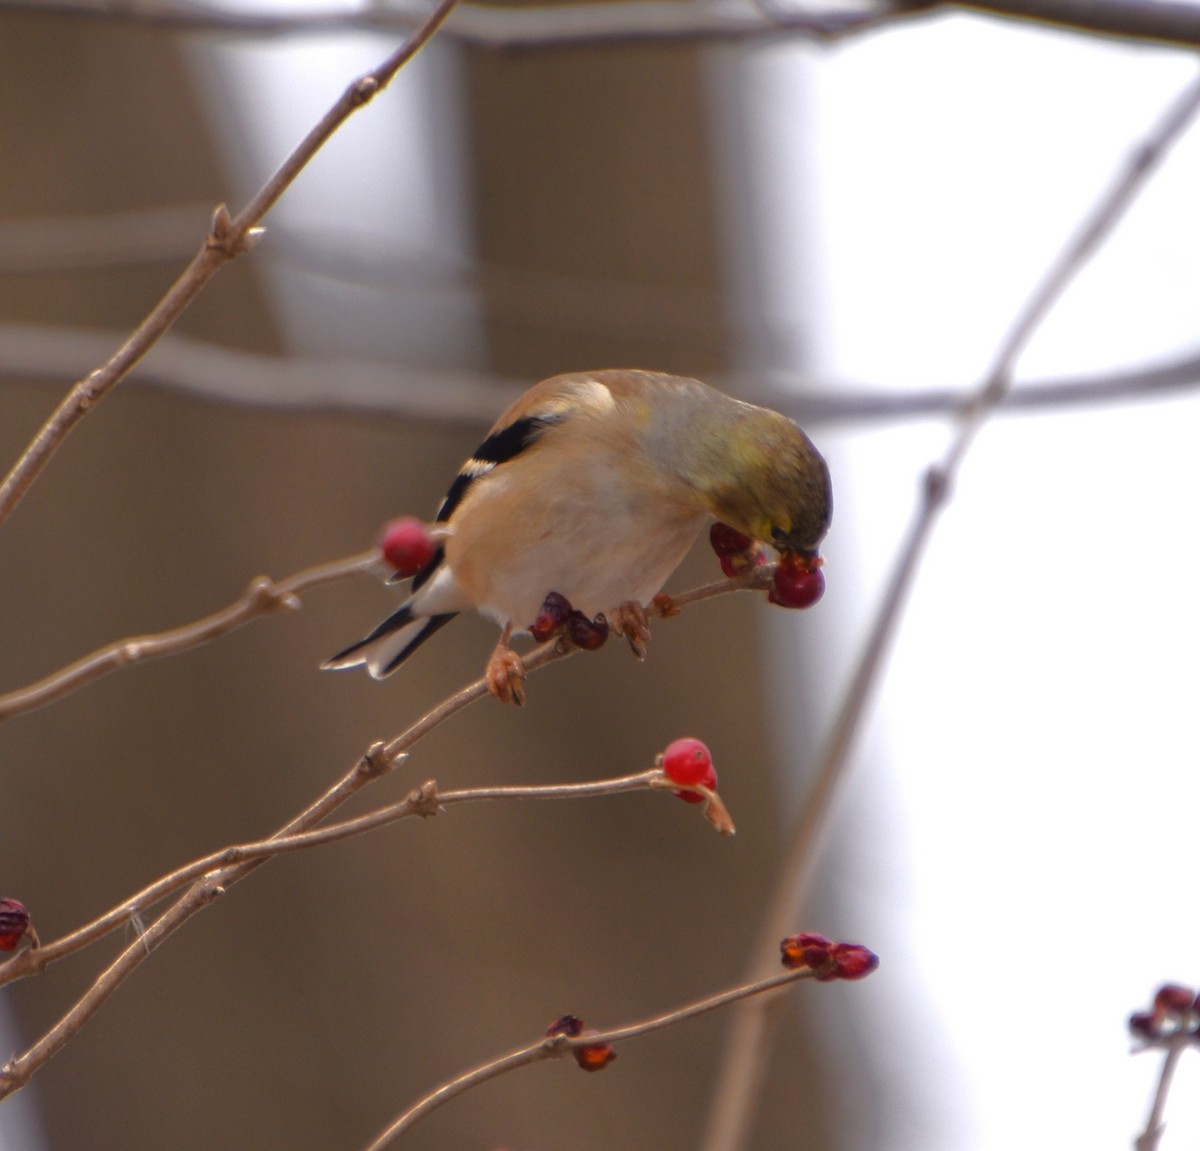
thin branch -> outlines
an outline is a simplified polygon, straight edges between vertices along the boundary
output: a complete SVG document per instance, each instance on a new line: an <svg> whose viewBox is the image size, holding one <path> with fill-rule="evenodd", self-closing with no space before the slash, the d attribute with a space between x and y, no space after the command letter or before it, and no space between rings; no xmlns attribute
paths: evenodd
<svg viewBox="0 0 1200 1151"><path fill-rule="evenodd" d="M561 1058L580 1048L612 1044L675 1025L736 1002L779 990L802 979L811 978L815 972L806 968L798 968L746 983L641 1022L610 1030L572 1037L561 1035L551 1036L480 1065L430 1092L395 1120L368 1145L365 1151L378 1151L441 1105L483 1083L515 1069L551 1058Z"/></svg>
<svg viewBox="0 0 1200 1151"><path fill-rule="evenodd" d="M301 410L454 424L486 424L527 386L519 381L464 369L443 371L359 360L266 356L170 333L129 379L129 385L176 389L206 401L265 410ZM732 376L711 381L733 394L787 413L805 426L858 423L965 414L973 402L960 387L903 390L802 379L773 372L768 383ZM1104 373L1026 381L1005 394L998 407L1007 414L1156 398L1200 387L1200 356L1193 351L1166 360ZM46 325L0 323L0 378L61 380L76 375L80 366L93 361L113 342L110 334Z"/></svg>
<svg viewBox="0 0 1200 1151"><path fill-rule="evenodd" d="M388 742L375 742L357 763L318 798L266 841L216 852L171 873L77 931L47 945L23 951L0 968L0 984L38 972L50 962L101 938L136 913L190 882L185 892L105 969L65 1015L32 1046L0 1067L0 1099L18 1090L79 1032L116 990L164 940L196 914L275 855L354 835L413 814L431 814L437 803L506 798L565 798L586 794L589 788L604 795L642 786L664 786L658 772L583 785L562 785L550 788L497 788L443 793L418 788L404 800L354 820L313 831L351 797L398 765L418 741L452 716L489 693L483 677L455 693ZM664 617L714 596L742 590L759 590L769 585L775 565L765 565L742 576L702 586L673 598L660 600L646 610L649 617ZM526 672L533 672L578 650L559 639L542 644L522 659Z"/></svg>
<svg viewBox="0 0 1200 1151"><path fill-rule="evenodd" d="M263 576L255 577L238 600L210 615L172 630L117 641L28 686L0 695L0 722L20 713L30 711L55 701L109 673L159 658L184 652L241 627L255 619L280 609L295 610L300 607L299 594L303 591L376 567L379 561L375 550L304 570L278 582Z"/></svg>
<svg viewBox="0 0 1200 1151"><path fill-rule="evenodd" d="M223 204L214 212L210 232L190 264L136 330L102 366L77 382L22 454L0 486L0 525L6 520L76 424L130 372L212 278L226 264L251 247L261 234L260 221L340 125L386 86L405 63L436 33L457 0L442 0L400 47L377 68L356 79L247 205L232 220Z"/></svg>
<svg viewBox="0 0 1200 1151"><path fill-rule="evenodd" d="M1168 0L965 0L941 4L879 4L864 11L756 4L737 0L703 0L687 4L653 0L642 3L610 0L593 4L529 5L518 8L464 3L443 35L464 44L485 49L543 49L571 46L597 47L634 43L718 43L744 40L802 38L828 43L913 16L957 8L989 16L1035 22L1069 31L1188 48L1200 47L1200 6ZM331 7L322 11L238 11L193 5L174 0L133 4L118 0L5 0L4 9L162 28L174 31L260 37L317 35L346 29L385 30L411 28L426 12L417 0L394 0L365 8Z"/></svg>
<svg viewBox="0 0 1200 1151"><path fill-rule="evenodd" d="M919 5L881 3L864 11L798 9L777 14L747 0L707 0L683 6L664 0L633 3L618 1L598 4L533 5L518 8L464 3L443 32L446 37L472 47L492 49L550 49L565 46L597 46L644 42L699 43L790 35L822 41L838 40L909 13ZM310 35L350 29L389 30L412 28L426 14L420 0L398 0L364 9L332 7L322 11L273 12L220 9L168 0L134 5L112 0L5 0L5 9L164 28L172 31L262 37Z"/></svg>
<svg viewBox="0 0 1200 1151"><path fill-rule="evenodd" d="M460 803L532 799L570 799L621 794L643 789L679 788L656 769L620 777L567 785L505 786L440 791L432 779L411 791L404 799L354 818L250 843L228 846L192 861L167 874L87 924L58 939L24 951L0 967L0 986L28 977L120 929L164 899L197 880L232 865L258 861L355 837L414 816L427 817L441 813L444 808Z"/></svg>
<svg viewBox="0 0 1200 1151"><path fill-rule="evenodd" d="M941 462L929 468L920 500L821 757L815 783L788 838L789 852L766 907L749 970L758 971L764 942L782 935L806 900L834 798L846 780L852 748L881 675L883 664L936 519L949 498L955 477L978 432L1011 387L1013 366L1034 332L1073 279L1099 247L1200 108L1200 81L1197 77L1173 103L1135 152L1029 299L999 351L982 385L978 388ZM767 1002L760 1001L735 1011L704 1146L705 1151L735 1151L746 1146L771 1044Z"/></svg>
<svg viewBox="0 0 1200 1151"><path fill-rule="evenodd" d="M1144 1129L1134 1142L1134 1151L1157 1151L1165 1128L1164 1114L1167 1100L1177 1065L1185 1049L1193 1043L1194 1036L1184 1033L1174 1037L1167 1046L1151 1110Z"/></svg>

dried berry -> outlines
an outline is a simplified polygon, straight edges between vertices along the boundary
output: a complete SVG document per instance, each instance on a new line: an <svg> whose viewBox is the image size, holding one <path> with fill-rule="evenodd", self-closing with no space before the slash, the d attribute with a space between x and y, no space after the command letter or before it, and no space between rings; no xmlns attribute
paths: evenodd
<svg viewBox="0 0 1200 1151"><path fill-rule="evenodd" d="M1166 984L1159 988L1155 995L1154 1004L1155 1015L1160 1019L1165 1018L1178 1018L1192 1010L1196 997L1195 993L1190 989L1180 985Z"/></svg>
<svg viewBox="0 0 1200 1151"><path fill-rule="evenodd" d="M879 965L879 957L864 945L848 943L836 943L832 949L831 956L836 974L831 977L848 980L854 980L862 978L874 971Z"/></svg>
<svg viewBox="0 0 1200 1151"><path fill-rule="evenodd" d="M13 951L30 928L30 918L27 910L22 903L14 899L5 898L0 900L0 951Z"/></svg>
<svg viewBox="0 0 1200 1151"><path fill-rule="evenodd" d="M741 575L755 567L766 563L766 553L759 543L723 523L717 522L710 529L710 543L719 560L723 573L730 578Z"/></svg>
<svg viewBox="0 0 1200 1151"><path fill-rule="evenodd" d="M566 597L556 592L550 592L545 599L537 617L528 629L537 642L544 642L560 631L566 624L572 612L572 607Z"/></svg>
<svg viewBox="0 0 1200 1151"><path fill-rule="evenodd" d="M711 548L720 557L727 557L747 551L753 546L754 542L751 538L724 523L718 522L711 525L709 535Z"/></svg>
<svg viewBox="0 0 1200 1151"><path fill-rule="evenodd" d="M582 612L575 610L567 618L566 629L571 641L578 647L584 650L596 650L606 642L609 630L607 620L603 614L598 614L594 620L589 620Z"/></svg>
<svg viewBox="0 0 1200 1151"><path fill-rule="evenodd" d="M404 517L392 521L386 525L380 537L379 548L384 559L401 578L408 578L415 575L429 564L436 553L437 547L425 524L413 517Z"/></svg>
<svg viewBox="0 0 1200 1151"><path fill-rule="evenodd" d="M1160 1037L1161 1033L1159 1021L1155 1014L1148 1012L1140 1012L1130 1015L1128 1022L1129 1031L1136 1037L1148 1041L1152 1041Z"/></svg>
<svg viewBox="0 0 1200 1151"><path fill-rule="evenodd" d="M781 941L781 961L786 968L793 969L804 967L816 970L822 970L830 965L832 949L835 945L833 941L817 933L806 932L790 936Z"/></svg>
<svg viewBox="0 0 1200 1151"><path fill-rule="evenodd" d="M561 1034L573 1038L581 1034L584 1026L583 1021L578 1017L568 1013L550 1025L546 1032L546 1037L552 1037Z"/></svg>
<svg viewBox="0 0 1200 1151"><path fill-rule="evenodd" d="M578 1065L585 1071L593 1072L602 1070L616 1059L616 1052L610 1044L582 1046L575 1048L574 1053Z"/></svg>

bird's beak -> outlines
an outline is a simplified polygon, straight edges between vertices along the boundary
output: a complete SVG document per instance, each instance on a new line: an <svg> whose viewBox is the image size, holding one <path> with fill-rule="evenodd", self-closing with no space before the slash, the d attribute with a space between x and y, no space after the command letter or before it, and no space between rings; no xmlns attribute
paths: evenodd
<svg viewBox="0 0 1200 1151"><path fill-rule="evenodd" d="M816 550L806 549L799 550L781 550L780 557L780 562L784 567L807 572L812 572L822 567L824 562L823 558Z"/></svg>

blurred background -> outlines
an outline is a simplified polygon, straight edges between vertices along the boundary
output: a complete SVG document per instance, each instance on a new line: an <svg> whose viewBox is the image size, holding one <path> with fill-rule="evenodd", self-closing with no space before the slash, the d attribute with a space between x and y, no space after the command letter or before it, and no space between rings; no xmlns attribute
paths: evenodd
<svg viewBox="0 0 1200 1151"><path fill-rule="evenodd" d="M474 806L271 863L173 937L0 1115L5 1149L358 1148L426 1090L574 1012L596 1027L628 1023L740 979L795 818L928 466L953 428L942 401L975 385L1034 285L1135 144L1196 71L1187 53L959 14L939 14L820 45L788 38L495 50L441 37L336 136L270 215L263 244L220 274L135 374L86 418L0 534L0 694L35 680L113 639L177 626L231 601L257 573L278 576L367 547L390 516L432 513L456 468L517 389L558 371L632 365L694 375L798 415L832 463L837 504L824 601L813 613L786 613L750 596L720 598L658 627L645 665L614 644L534 676L523 712L482 702L439 730L354 809L399 797L426 777L448 786L576 781L643 769L672 737L692 733L710 744L740 834L722 841L687 807L659 796ZM1018 372L1024 388L1172 365L1177 388L1105 403L1014 409L985 429L939 527L837 803L811 900L794 926L869 943L883 964L865 984L802 986L791 997L747 1147L916 1149L1129 1145L1148 1107L1156 1057L1131 1058L1123 1021L1163 980L1200 981L1200 938L1189 903L1196 782L1196 539L1200 137L1190 134L1038 336ZM402 33L190 31L47 10L0 13L0 462L9 467L70 383L104 360L161 295L199 243L216 202L240 208L353 77L386 57ZM121 673L0 726L0 894L26 902L44 939L63 934L190 857L270 833L356 761L483 669L494 629L463 619L386 684L317 667L389 611L397 593L364 575L306 594L302 613L272 616L192 652ZM510 1075L445 1106L404 1138L408 1148L713 1148L704 1142L728 1018L719 1013L623 1046L602 1077L555 1062ZM4 1051L20 1051L53 1025L133 928L0 995ZM1200 1125L1194 1069L1184 1063L1163 1149L1194 1145ZM715 561L698 548L670 586L711 579ZM877 401L934 397L885 418Z"/></svg>

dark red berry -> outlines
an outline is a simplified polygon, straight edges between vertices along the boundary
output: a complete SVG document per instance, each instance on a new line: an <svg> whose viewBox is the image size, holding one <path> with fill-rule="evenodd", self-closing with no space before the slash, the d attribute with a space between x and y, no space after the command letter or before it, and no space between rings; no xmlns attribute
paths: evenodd
<svg viewBox="0 0 1200 1151"><path fill-rule="evenodd" d="M584 650L596 650L606 642L609 630L607 620L603 614L598 614L594 620L589 620L582 612L575 610L569 614L566 624L567 633L574 644Z"/></svg>
<svg viewBox="0 0 1200 1151"><path fill-rule="evenodd" d="M728 557L748 551L754 544L754 540L726 524L718 522L711 525L709 535L711 548L720 557Z"/></svg>
<svg viewBox="0 0 1200 1151"><path fill-rule="evenodd" d="M14 899L0 899L0 951L13 951L29 929L30 918L27 910L23 904Z"/></svg>
<svg viewBox="0 0 1200 1151"><path fill-rule="evenodd" d="M576 1037L582 1033L584 1025L582 1019L568 1013L556 1021L547 1029L546 1034L548 1038L561 1034L572 1038Z"/></svg>
<svg viewBox="0 0 1200 1151"><path fill-rule="evenodd" d="M1179 985L1168 984L1160 987L1155 996L1154 1003L1155 1013L1159 1018L1166 1017L1177 1018L1190 1011L1196 998L1195 992L1190 989Z"/></svg>
<svg viewBox="0 0 1200 1151"><path fill-rule="evenodd" d="M1130 1015L1128 1022L1129 1031L1136 1037L1148 1041L1152 1041L1160 1037L1161 1032L1158 1018L1151 1012L1140 1012Z"/></svg>
<svg viewBox="0 0 1200 1151"><path fill-rule="evenodd" d="M384 527L380 540L379 547L385 561L403 578L411 577L427 566L436 553L437 547L424 523L413 517L405 517L392 521Z"/></svg>
<svg viewBox="0 0 1200 1151"><path fill-rule="evenodd" d="M832 949L831 956L836 973L834 977L847 980L854 980L864 978L879 966L879 957L864 945L847 943L836 943Z"/></svg>
<svg viewBox="0 0 1200 1151"><path fill-rule="evenodd" d="M785 563L786 557L778 565L768 597L770 602L784 607L800 609L810 607L822 597L825 589L825 579L819 566L807 567Z"/></svg>
<svg viewBox="0 0 1200 1151"><path fill-rule="evenodd" d="M550 592L544 600L538 615L529 629L536 642L544 642L563 628L572 612L571 604L564 596L556 592Z"/></svg>

